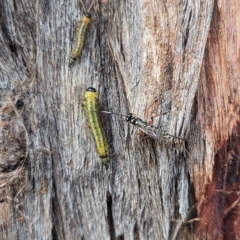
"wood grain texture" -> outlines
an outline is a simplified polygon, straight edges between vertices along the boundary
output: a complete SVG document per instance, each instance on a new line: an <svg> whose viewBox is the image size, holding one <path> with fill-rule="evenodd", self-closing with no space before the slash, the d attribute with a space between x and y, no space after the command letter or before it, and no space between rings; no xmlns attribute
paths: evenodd
<svg viewBox="0 0 240 240"><path fill-rule="evenodd" d="M199 232L202 239L222 239L227 240L240 238L239 225L240 221L239 192L240 175L239 160L239 142L240 144L239 125L240 94L239 81L240 73L239 64L240 22L239 20L240 2L232 0L228 2L220 0L215 3L209 36L207 41L198 90L198 98L197 102L198 112L196 116L196 120L201 127L204 138L203 146L204 152L202 162L198 156L198 163L194 167L193 177L196 188L196 196L198 200L198 207L200 222L200 227Z"/></svg>
<svg viewBox="0 0 240 240"><path fill-rule="evenodd" d="M196 223L185 223L188 219L197 218L196 206L200 198L201 187L205 186L207 177L200 182L200 174L211 173L213 169L205 159L204 150L208 151L202 136L202 127L196 119L199 113L195 106L200 103L201 89L199 85L199 77L214 5L214 0L176 1L91 1L51 1L3 0L0 4L0 78L1 91L9 91L24 98L25 106L21 114L29 139L29 153L24 170L27 174L21 211L23 213L20 220L14 203L8 211L11 221L7 224L1 223L0 239L164 239L198 239ZM90 86L96 88L99 94L99 104L101 109L124 113L132 112L142 119L149 121L154 115L153 124L157 126L161 125L169 133L186 139L185 144L165 144L137 134L137 130L117 115L103 115L102 120L110 146L110 163L108 171L103 167L96 151L91 150L95 148L93 138L88 128L81 104L86 88ZM70 69L68 66L74 27L85 12L91 12L92 19L81 56ZM214 152L209 159L213 164ZM169 112L160 116L161 112ZM11 186L19 190L19 186Z"/></svg>

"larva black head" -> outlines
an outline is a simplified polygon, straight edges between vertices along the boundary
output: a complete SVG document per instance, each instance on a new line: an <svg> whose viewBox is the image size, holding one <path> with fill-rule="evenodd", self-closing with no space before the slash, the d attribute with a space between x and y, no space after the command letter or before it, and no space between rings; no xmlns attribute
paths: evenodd
<svg viewBox="0 0 240 240"><path fill-rule="evenodd" d="M136 118L131 114L133 113L128 113L126 116L126 121L131 123L134 124L136 123Z"/></svg>
<svg viewBox="0 0 240 240"><path fill-rule="evenodd" d="M88 87L87 90L87 91L92 92L96 92L96 89L92 87Z"/></svg>
<svg viewBox="0 0 240 240"><path fill-rule="evenodd" d="M92 17L90 13L86 13L85 15L86 17L91 19L91 17Z"/></svg>

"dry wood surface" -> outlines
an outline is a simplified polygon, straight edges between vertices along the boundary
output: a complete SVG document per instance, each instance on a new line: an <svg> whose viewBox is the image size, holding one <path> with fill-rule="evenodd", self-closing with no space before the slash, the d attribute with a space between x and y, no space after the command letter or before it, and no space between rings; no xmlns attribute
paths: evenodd
<svg viewBox="0 0 240 240"><path fill-rule="evenodd" d="M55 240L86 239L136 240L233 239L240 237L239 224L239 155L240 149L239 102L239 55L240 3L236 0L156 0L150 1L104 0L100 1L38 0L1 0L0 5L0 202L0 240L23 239L51 239ZM108 168L102 164L95 147L94 139L88 127L83 108L84 92L89 87L97 88L100 110L126 114L130 112L157 127L161 127L170 134L185 139L155 140L139 131L121 116L101 113L101 118L109 146L110 156ZM83 14L89 12L92 16L81 55L69 68L69 60L74 38L74 29Z"/></svg>

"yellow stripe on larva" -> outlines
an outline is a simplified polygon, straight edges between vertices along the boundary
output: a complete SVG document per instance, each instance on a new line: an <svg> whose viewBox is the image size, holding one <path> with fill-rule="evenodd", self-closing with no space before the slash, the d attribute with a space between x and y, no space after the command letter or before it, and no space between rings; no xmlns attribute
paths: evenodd
<svg viewBox="0 0 240 240"><path fill-rule="evenodd" d="M85 93L84 108L87 119L95 141L97 150L99 155L102 160L103 164L107 163L109 159L109 151L105 133L103 130L99 114L98 103L97 94L95 88L91 87L89 87L86 91Z"/></svg>
<svg viewBox="0 0 240 240"><path fill-rule="evenodd" d="M83 46L86 33L91 20L91 15L90 13L86 13L88 14L84 15L77 25L75 32L74 41L72 51L70 57L69 67L80 55L83 47Z"/></svg>

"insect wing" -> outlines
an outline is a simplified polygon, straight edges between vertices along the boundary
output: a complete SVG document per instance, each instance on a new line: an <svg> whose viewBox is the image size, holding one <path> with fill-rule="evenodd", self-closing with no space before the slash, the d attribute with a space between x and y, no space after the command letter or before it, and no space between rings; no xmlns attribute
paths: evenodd
<svg viewBox="0 0 240 240"><path fill-rule="evenodd" d="M158 132L156 128L154 126L145 124L145 125L143 124L141 124L136 126L140 129L146 134L152 138L158 140L162 138L162 137Z"/></svg>
<svg viewBox="0 0 240 240"><path fill-rule="evenodd" d="M158 140L160 140L164 138L169 138L173 137L174 138L179 138L174 136L173 136L169 134L162 130L162 128L157 128L152 125L147 124L146 122L138 118L137 118L135 123L135 127L136 126L140 129L146 134L152 138Z"/></svg>

